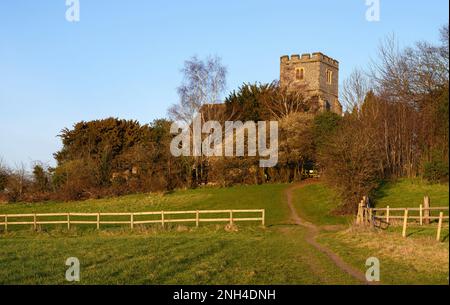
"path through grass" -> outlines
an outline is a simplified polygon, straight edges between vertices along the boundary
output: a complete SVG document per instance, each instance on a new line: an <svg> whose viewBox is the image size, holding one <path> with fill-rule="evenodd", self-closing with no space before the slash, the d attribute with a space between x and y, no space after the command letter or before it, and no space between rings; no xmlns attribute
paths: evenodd
<svg viewBox="0 0 450 305"><path fill-rule="evenodd" d="M381 268L381 280L383 284L448 284L449 268L449 239L448 222L442 232L442 243L436 242L435 238L437 225L434 223L428 226L409 225L406 239L401 236L402 227L392 226L385 230L381 230L366 228L354 228L331 232L323 231L317 240L337 253L347 262L364 272L367 258L376 257L380 260ZM377 207L410 207L419 206L423 200L423 196L427 195L431 197L432 206L449 206L449 196L448 185L427 184L415 179L402 179L397 181L384 184L378 191L375 199ZM313 184L296 191L296 206L299 212L310 221L322 226L344 223L349 219L331 215L331 211L335 208L337 203L332 191L322 184Z"/></svg>
<svg viewBox="0 0 450 305"><path fill-rule="evenodd" d="M127 228L120 228L97 231L90 229L74 229L68 232L62 228L35 233L25 229L0 235L0 284L65 284L65 259L74 256L80 259L82 284L354 284L354 280L340 270L325 256L305 242L304 229L291 225L289 218L289 211L281 193L287 185L266 185L262 186L244 186L222 189L203 189L180 191L165 196L144 194L107 199L65 203L17 204L0 206L0 213L67 212L99 212L204 209L227 209L266 208L267 228L261 228L259 224L238 227L238 232L227 232L222 225L203 225L199 228L179 226L166 230L155 227L138 228L132 232Z"/></svg>

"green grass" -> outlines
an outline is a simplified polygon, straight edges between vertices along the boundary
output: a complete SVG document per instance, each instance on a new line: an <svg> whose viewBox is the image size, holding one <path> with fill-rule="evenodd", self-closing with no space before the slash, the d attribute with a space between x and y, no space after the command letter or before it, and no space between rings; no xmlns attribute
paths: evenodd
<svg viewBox="0 0 450 305"><path fill-rule="evenodd" d="M33 213L84 212L129 212L164 211L226 209L266 209L266 216L267 224L280 223L288 218L289 211L285 204L283 205L281 201L281 192L287 186L282 184L273 184L275 185L251 186L238 186L231 188L204 188L174 192L170 194L138 194L104 199L90 200L75 202L56 202L34 203L30 204L26 203L6 204L0 205L0 214L4 213L8 214Z"/></svg>
<svg viewBox="0 0 450 305"><path fill-rule="evenodd" d="M449 206L449 188L448 184L429 184L418 179L399 179L399 180L383 184L375 194L375 201L376 207L380 207L380 208L388 206L395 208L396 207L419 207L420 204L423 204L423 200L424 196L430 196L431 206Z"/></svg>
<svg viewBox="0 0 450 305"><path fill-rule="evenodd" d="M0 239L1 246L0 255L0 284L66 284L64 276L66 267L64 263L67 258L75 256L81 260L81 284L333 284L349 284L354 283L353 279L339 270L325 257L304 242L302 229L296 228L283 228L286 230L244 230L237 232L226 232L220 226L215 229L207 228L186 232L146 232L131 234L127 232L111 234L103 232L67 237L66 234L18 236L11 236Z"/></svg>
<svg viewBox="0 0 450 305"><path fill-rule="evenodd" d="M406 233L407 238L418 238L416 239L425 238L432 239L436 238L437 232L437 224L433 223L430 225L426 225L422 226L413 223L408 225ZM448 223L444 223L444 224L441 230L441 242L449 242L449 230ZM392 226L386 231L394 234L401 235L402 233L402 226Z"/></svg>
<svg viewBox="0 0 450 305"><path fill-rule="evenodd" d="M143 194L106 199L64 203L60 202L4 205L0 206L0 213L66 212L71 211L101 212L144 211L161 210L266 208L267 228L261 228L259 224L243 226L239 225L237 232L227 232L222 225L203 225L199 228L179 226L164 230L157 226L139 227L132 231L126 228L119 228L96 231L92 229L47 229L37 234L26 228L0 235L0 284L65 284L65 259L73 256L79 258L81 265L81 284L355 284L354 280L335 266L329 259L305 242L303 228L290 225L288 207L281 194L287 185L265 185L261 186L244 186L222 189L209 188L176 192L168 195Z"/></svg>
<svg viewBox="0 0 450 305"><path fill-rule="evenodd" d="M381 208L388 206L391 208L401 208L405 207L414 208L418 208L421 203L422 205L424 196L429 196L432 207L449 207L449 193L448 184L430 184L419 179L407 179L405 178L383 184L377 191L374 198L376 207ZM412 223L408 225L407 235L411 238L426 236L432 238L436 236L437 224L437 220L433 220L430 226L423 226L425 227L416 226ZM386 230L395 234L401 234L401 227L397 226L391 226ZM403 211L391 211L389 215L403 216ZM419 217L419 211L410 211L409 216ZM448 239L448 234L444 235L447 230L444 229L442 233L444 241ZM439 211L431 211L430 215L435 216L439 216ZM381 216L385 215L385 212L377 212ZM443 211L444 215L448 215L448 211ZM402 224L399 219L397 224Z"/></svg>
<svg viewBox="0 0 450 305"><path fill-rule="evenodd" d="M76 227L68 231L63 226L55 228L46 227L40 232L33 232L28 226L0 234L0 284L67 284L64 277L66 269L65 262L68 257L78 257L81 263L81 284L356 284L355 280L339 269L323 254L319 252L305 241L306 229L292 224L288 207L283 195L286 185L265 185L261 186L242 186L220 189L213 188L179 191L167 195L151 194L139 194L114 198L76 202L54 202L31 204L0 204L0 213L93 212L115 212L214 209L266 209L266 228L262 228L259 223L238 226L237 230L227 230L224 224L202 224L198 229L193 226L171 226L163 229L158 226L138 226L132 231L125 227L108 228L97 231L91 227ZM448 283L448 228L442 233L447 242L437 244L430 235L435 229L410 227L408 239L402 239L398 229L380 232L321 232L320 241L341 255L343 259L364 272L366 259L370 256L379 257L382 263L382 281L387 284L411 283L436 284ZM353 219L331 215L338 202L333 193L322 184L315 184L297 190L294 195L294 203L299 215L321 226L346 224ZM401 181L397 184L385 185L377 202L384 200L402 202L401 198L419 198L424 195L418 189L427 188L432 200L448 201L448 193L442 186L410 185L408 181Z"/></svg>
<svg viewBox="0 0 450 305"><path fill-rule="evenodd" d="M375 256L381 261L381 279L383 284L448 284L449 268L448 262L449 258L449 230L447 224L442 231L442 243L435 242L436 226L435 222L429 226L420 226L412 225L408 226L406 239L401 237L402 230L401 226L392 226L385 230L354 229L330 232L323 230L317 240L337 253L347 262L364 273L367 268L365 264L367 258ZM385 184L378 190L376 200L378 208L388 205L392 207L412 207L421 204L424 196L429 195L433 206L448 206L449 194L448 185L431 185L423 183L415 179L403 179L398 181ZM303 218L323 228L333 225L350 223L354 218L333 215L332 211L338 206L339 202L332 190L322 183L307 185L294 192L294 203L298 214Z"/></svg>
<svg viewBox="0 0 450 305"><path fill-rule="evenodd" d="M322 233L319 237L319 241L338 253L344 260L364 272L366 258L375 257L379 258L381 266L381 280L383 284L448 284L449 268L449 233L448 221L442 231L441 238L443 242L439 243L435 241L437 227L436 223L426 226L421 226L410 224L407 229L407 238L402 238L402 226L390 226L387 230L353 229L347 231ZM422 202L425 195L431 196L431 206L449 206L449 194L448 185L432 184L426 184L417 179L402 179L397 181L384 184L377 192L375 199L377 207L418 207ZM328 206L324 202L315 206ZM413 214L417 216L419 212L411 212Z"/></svg>
<svg viewBox="0 0 450 305"><path fill-rule="evenodd" d="M293 201L297 212L301 217L317 225L337 225L348 224L352 221L352 217L345 217L337 215L333 215L333 212L339 204L339 201L335 194L332 190L321 183L306 185L303 187L294 191Z"/></svg>
<svg viewBox="0 0 450 305"><path fill-rule="evenodd" d="M380 274L382 284L395 284L414 285L418 284L441 285L448 285L449 269L449 249L448 238L446 243L438 243L427 236L415 236L415 238L410 238L404 239L400 233L364 231L362 232L346 231L348 232L330 233L322 233L318 240L340 255L344 260L364 272L366 268L365 263L369 257L375 257L379 259L380 263Z"/></svg>

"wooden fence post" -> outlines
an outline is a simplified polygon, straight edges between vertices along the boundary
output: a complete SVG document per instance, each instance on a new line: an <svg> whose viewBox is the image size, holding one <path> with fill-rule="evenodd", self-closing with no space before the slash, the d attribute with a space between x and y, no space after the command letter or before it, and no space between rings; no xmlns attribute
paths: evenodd
<svg viewBox="0 0 450 305"><path fill-rule="evenodd" d="M360 225L362 222L362 200L360 203L359 201L358 208L356 222L357 225Z"/></svg>
<svg viewBox="0 0 450 305"><path fill-rule="evenodd" d="M436 240L439 241L440 241L441 231L443 219L443 212L440 212L439 219L437 234Z"/></svg>
<svg viewBox="0 0 450 305"><path fill-rule="evenodd" d="M372 228L374 225L373 213L373 209L371 207L369 210L369 223Z"/></svg>
<svg viewBox="0 0 450 305"><path fill-rule="evenodd" d="M389 204L386 209L386 223L389 224L390 222L390 209Z"/></svg>
<svg viewBox="0 0 450 305"><path fill-rule="evenodd" d="M423 224L423 206L422 203L419 207L419 218L420 226L424 225Z"/></svg>
<svg viewBox="0 0 450 305"><path fill-rule="evenodd" d="M101 220L101 216L117 216L121 217L126 216L130 216L130 222L119 220L109 221L104 220L103 224L130 224L131 229L134 229L135 224L160 222L157 220L152 219L148 221L136 221L136 216L143 215L154 215L161 214L161 222L164 229L166 223L177 222L195 222L197 227L199 226L201 213L229 213L229 219L225 216L220 216L220 218L209 219L203 219L211 222L222 221L229 222L229 224L233 226L236 221L261 221L261 225L265 227L265 209L254 209L250 210L215 210L203 211L199 210L195 211L175 211L166 213L170 216L172 214L196 214L196 218L192 220L192 217L184 219L171 218L165 219L166 214L164 211L158 212L149 212L105 213L69 213L71 212L40 214L35 213L14 215L8 214L0 215L0 218L4 218L0 225L4 225L4 232L8 232L9 226L20 225L32 225L35 230L37 230L37 225L54 224L66 224L69 231L74 224L83 224L96 225L97 230L100 230ZM256 214L254 217L245 218L238 216L235 218L236 213L250 213L257 214L261 213L259 218ZM49 217L58 217L58 219L38 222L39 215ZM29 221L17 221L7 222L14 218L20 218L24 217L29 219ZM77 219L76 217L90 217L83 221ZM71 216L76 216L72 223ZM65 217L65 221L61 219Z"/></svg>
<svg viewBox="0 0 450 305"><path fill-rule="evenodd" d="M363 199L361 201L363 208L363 219L364 225L367 225L368 218L367 211L368 213L367 208L367 203L366 196L363 196Z"/></svg>
<svg viewBox="0 0 450 305"><path fill-rule="evenodd" d="M408 218L408 210L406 207L404 214L403 228L402 235L404 237L406 237L407 222Z"/></svg>
<svg viewBox="0 0 450 305"><path fill-rule="evenodd" d="M430 198L427 196L425 196L424 199L424 207L423 205L424 211L424 223L428 225L429 223L430 225L430 218L429 220L430 214Z"/></svg>
<svg viewBox="0 0 450 305"><path fill-rule="evenodd" d="M367 208L363 206L363 210L362 208L363 212L363 222L365 226L367 223L368 217L367 212Z"/></svg>

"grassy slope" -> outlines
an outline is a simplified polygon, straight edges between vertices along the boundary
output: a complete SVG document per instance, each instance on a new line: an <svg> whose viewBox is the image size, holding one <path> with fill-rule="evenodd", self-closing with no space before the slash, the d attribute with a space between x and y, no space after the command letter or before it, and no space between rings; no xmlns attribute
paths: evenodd
<svg viewBox="0 0 450 305"><path fill-rule="evenodd" d="M298 214L303 218L318 225L326 225L347 224L352 221L352 217L344 217L333 215L333 211L336 207L338 203L337 199L333 191L321 183L316 184L306 185L305 186L294 191L294 204Z"/></svg>
<svg viewBox="0 0 450 305"><path fill-rule="evenodd" d="M332 249L336 252L348 262L364 271L366 258L373 257L377 257L380 262L380 271L382 284L448 284L449 270L449 247L448 240L444 243L438 243L433 239L428 237L402 238L401 232L376 232L364 229L356 229L335 233L325 233L320 236L318 240Z"/></svg>
<svg viewBox="0 0 450 305"><path fill-rule="evenodd" d="M106 199L90 200L79 202L53 202L29 204L10 204L0 205L0 214L4 213L15 214L13 213L80 212L130 212L183 210L234 209L266 209L267 224L281 222L288 217L289 211L285 206L280 208L281 192L285 187L285 185L278 185L250 186L239 186L232 188L208 188L192 190L180 191L165 195L159 194L139 194Z"/></svg>
<svg viewBox="0 0 450 305"><path fill-rule="evenodd" d="M419 205L423 203L424 196L430 196L431 206L449 206L449 188L448 184L435 184L431 185L418 179L401 179L395 182L388 182L381 187L376 194L375 199L377 207L385 207L388 205L391 207L419 207Z"/></svg>
<svg viewBox="0 0 450 305"><path fill-rule="evenodd" d="M35 284L64 283L65 261L68 257L74 256L80 258L82 284L100 283L105 284L124 283L169 284L351 284L355 281L339 270L323 255L307 244L303 239L304 229L289 225L289 211L281 193L286 185L266 185L262 186L246 186L223 189L204 189L181 191L165 196L143 194L117 198L68 203L18 204L0 206L0 213L17 213L67 211L131 211L239 208L265 208L268 227L264 229L257 226L240 226L238 232L226 232L223 225L211 225L198 228L177 227L171 230L151 229L139 229L131 232L127 229L103 230L99 232L87 229L67 232L63 229L56 229L39 233L33 233L26 229L0 235L0 284L11 284L22 283Z"/></svg>
<svg viewBox="0 0 450 305"><path fill-rule="evenodd" d="M365 271L365 262L367 258L374 256L380 258L381 268L381 279L384 284L448 284L449 266L449 249L448 238L449 234L448 225L442 232L444 243L435 242L436 227L434 225L427 227L408 227L408 239L401 238L401 228L397 227L390 228L386 231L373 231L365 229L355 229L338 232L323 232L318 240L338 253L347 261L361 270ZM448 206L449 196L448 185L428 185L416 180L403 179L399 181L385 184L378 192L376 203L379 208L388 205L392 207L416 206L420 205L424 195L429 195L433 206ZM335 216L330 216L330 212L336 205L332 191L328 190L323 184L307 185L295 193L296 208L303 217L319 225L324 225L344 223L349 219L340 219ZM328 216L319 217L323 214Z"/></svg>
<svg viewBox="0 0 450 305"><path fill-rule="evenodd" d="M268 226L265 230L257 226L240 226L239 232L225 232L223 225L203 226L199 229L182 227L166 231L154 228L140 229L131 232L127 229L103 230L99 232L89 229L66 232L63 228L35 234L26 229L0 236L0 266L8 266L0 269L0 284L23 283L64 283L65 259L73 255L80 259L82 270L82 284L100 283L191 284L331 284L354 283L354 281L335 267L328 259L309 246L303 239L303 229L289 225L289 212L282 196L285 185L266 185L262 186L246 186L223 189L204 189L181 191L165 196L144 194L81 202L61 203L0 205L0 213L16 213L70 211L132 211L240 208L265 208ZM356 267L364 271L366 258L376 256L381 260L383 283L433 283L448 284L448 243L436 244L427 235L415 234L406 240L399 237L399 232L357 232L351 230L342 232L324 232L319 239ZM329 214L336 203L333 193L321 185L311 185L297 191L294 199L300 215L320 225L341 224L349 220ZM401 181L397 184L388 184L379 192L385 197L378 197L378 204L389 201L390 207L407 199L420 201L426 187L433 202L448 202L448 188L440 186L412 185L410 181ZM306 197L309 204L304 204Z"/></svg>

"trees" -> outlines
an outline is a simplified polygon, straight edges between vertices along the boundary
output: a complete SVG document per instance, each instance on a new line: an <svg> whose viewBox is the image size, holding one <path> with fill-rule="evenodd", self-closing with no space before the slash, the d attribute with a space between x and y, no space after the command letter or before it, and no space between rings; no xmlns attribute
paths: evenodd
<svg viewBox="0 0 450 305"><path fill-rule="evenodd" d="M394 38L389 38L380 46L378 59L373 62L370 71L355 70L344 83L341 100L346 106L347 113L342 117L330 112L316 113L317 109L304 96L302 87L294 92L281 87L278 82L263 84L245 83L226 97L224 103L220 104L226 85L226 70L219 57L210 57L203 60L194 57L186 61L182 70L183 81L178 89L179 101L167 111L171 119L161 119L142 126L137 121L112 118L78 123L71 128L62 130L60 136L64 147L54 155L59 165L51 173L41 165L34 166L34 190L44 192L52 184L65 199L71 199L139 191L165 191L180 187L190 187L210 183L224 185L273 182L289 182L301 179L302 169L313 162L324 171L326 180L339 191L343 200L342 212L353 212L361 196L369 194L377 185L380 179L421 175L431 181L448 180L449 131L448 110L449 99L448 26L441 29L442 42L438 46L423 41L404 49L399 48ZM192 129L195 117L200 118L200 126L204 126L205 121L268 121L275 120L279 122L279 161L277 167L261 169L258 165L259 156L245 156L221 158L207 157L201 152L193 157L175 157L170 153L172 123L176 122L181 127ZM30 183L22 170L11 171L0 165L0 191L7 189L13 200L21 200ZM242 138L248 137L250 128L242 128Z"/></svg>
<svg viewBox="0 0 450 305"><path fill-rule="evenodd" d="M25 166L23 163L19 163L14 170L9 173L6 186L6 195L9 202L15 202L20 201L24 199L25 192L26 192L30 185L30 180L27 174Z"/></svg>
<svg viewBox="0 0 450 305"><path fill-rule="evenodd" d="M238 89L231 92L225 99L226 110L230 119L244 121L255 121L255 122L268 119L270 115L267 106L269 104L276 89L276 83L264 84L259 84L257 83L253 84L245 83L238 88Z"/></svg>
<svg viewBox="0 0 450 305"><path fill-rule="evenodd" d="M370 81L365 72L359 69L354 69L347 79L345 79L343 83L341 97L340 99L343 104L345 109L351 111L355 108L360 108L364 100L366 95L371 89Z"/></svg>
<svg viewBox="0 0 450 305"><path fill-rule="evenodd" d="M129 169L129 164L120 163L118 157L144 140L149 131L148 125L141 126L137 121L127 120L121 120L114 118L110 118L102 120L96 120L88 122L78 122L72 130L66 129L62 130L60 136L63 143L63 147L59 152L55 153L55 158L60 166L69 161L84 160L84 164L89 164L89 172L92 177L93 186L104 186L109 185L112 173Z"/></svg>
<svg viewBox="0 0 450 305"><path fill-rule="evenodd" d="M225 100L226 108L230 118L235 120L248 121L275 120L280 120L294 113L309 111L309 107L301 90L293 91L288 91L288 88L280 87L278 82L273 82L264 84L257 83L251 84L245 83L236 90L238 91L233 91Z"/></svg>
<svg viewBox="0 0 450 305"><path fill-rule="evenodd" d="M50 191L50 184L51 180L50 175L48 171L44 166L42 163L36 162L34 166L32 171L33 177L33 185L35 189L35 191L40 192L45 192Z"/></svg>
<svg viewBox="0 0 450 305"><path fill-rule="evenodd" d="M323 151L325 145L335 134L342 119L342 117L332 112L324 112L319 114L314 117L313 133L314 145L317 152Z"/></svg>
<svg viewBox="0 0 450 305"><path fill-rule="evenodd" d="M418 42L413 46L400 50L393 37L388 39L380 46L378 63L372 65L371 74L375 84L375 93L384 100L389 109L385 116L386 142L395 145L387 147L391 152L390 163L394 166L391 171L397 176L404 175L413 176L421 173L422 167L419 162L429 162L436 149L442 150L442 160L448 164L448 109L449 67L448 24L441 29L441 45L433 45L427 42ZM395 150L389 148L394 146Z"/></svg>
<svg viewBox="0 0 450 305"><path fill-rule="evenodd" d="M67 194L63 199L79 199L90 190L110 187L115 178L127 180L132 174L133 166L137 165L139 158L135 160L137 148L149 141L150 129L148 125L141 126L137 121L129 120L121 120L114 118L86 122L80 122L74 125L73 129L63 129L60 135L63 143L62 149L54 155L58 163L55 170L53 179L56 187L63 193Z"/></svg>
<svg viewBox="0 0 450 305"><path fill-rule="evenodd" d="M342 204L338 211L342 213L351 213L357 210L357 204L364 195L368 195L377 187L379 180L382 176L382 159L383 154L378 136L377 130L373 126L367 125L365 118L372 114L367 113L363 106L362 114L352 113L345 116L339 123L337 128L331 137L321 143L318 155L319 163L324 168L326 182L337 190L342 200ZM366 99L367 104L371 102Z"/></svg>
<svg viewBox="0 0 450 305"><path fill-rule="evenodd" d="M437 46L424 42L420 42L411 47L400 49L394 38L390 37L380 47L378 60L373 63L369 73L354 72L345 83L343 95L347 101L347 113L342 119L332 137L319 136L321 132L316 133L319 161L324 168L327 181L338 190L343 200L342 212L352 212L363 195L369 195L377 186L380 179L422 175L430 181L448 180L448 132L449 128L448 113L448 25L441 30L443 34L442 44ZM364 100L360 98L364 92ZM324 119L319 115L318 120ZM366 91L368 87L374 89Z"/></svg>
<svg viewBox="0 0 450 305"><path fill-rule="evenodd" d="M215 118L220 111L215 106L220 102L226 86L226 79L227 69L222 65L220 57L209 57L202 61L195 56L185 62L182 70L183 76L183 81L178 90L179 102L170 107L168 111L170 118L176 122L183 124L185 128L193 128L193 123L196 117L200 119L201 124L205 123L205 119L211 120ZM198 155L193 157L193 175L194 179L189 179L194 186L207 182L207 178L206 167L207 159L201 152L201 147L194 147L194 150L199 150Z"/></svg>
<svg viewBox="0 0 450 305"><path fill-rule="evenodd" d="M8 179L9 173L9 169L3 164L3 160L4 159L0 158L0 192L4 191L4 190L6 187Z"/></svg>
<svg viewBox="0 0 450 305"><path fill-rule="evenodd" d="M222 65L220 57L209 57L205 60L201 60L194 56L190 59L185 61L183 69L181 71L183 75L183 82L178 88L179 102L171 106L168 111L169 116L175 121L181 122L190 126L196 116L200 114L200 110L204 109L208 117L213 116L208 113L209 109L203 107L206 105L219 103L226 87L226 79L227 69Z"/></svg>
<svg viewBox="0 0 450 305"><path fill-rule="evenodd" d="M282 182L287 182L298 181L302 179L302 172L308 162L314 160L315 156L313 130L313 115L309 113L299 112L295 112L283 118L280 122L279 162L278 166L284 168L283 173Z"/></svg>

